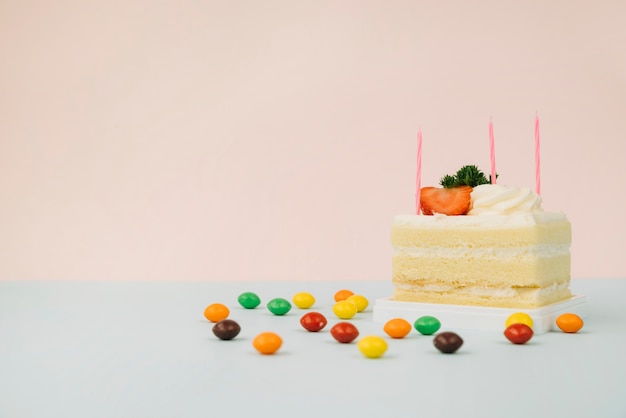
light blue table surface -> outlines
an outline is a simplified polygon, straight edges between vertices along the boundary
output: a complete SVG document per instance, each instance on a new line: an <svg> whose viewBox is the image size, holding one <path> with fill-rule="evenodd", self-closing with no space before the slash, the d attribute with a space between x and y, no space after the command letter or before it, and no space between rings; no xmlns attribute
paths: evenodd
<svg viewBox="0 0 626 418"><path fill-rule="evenodd" d="M434 349L431 337L414 332L400 341L386 337L380 324L372 321L371 307L376 299L390 296L392 286L388 281L286 282L0 282L0 417L343 417L626 417L626 280L621 279L573 280L572 292L587 295L589 315L580 334L553 332L535 336L527 345L518 346L507 342L501 330L458 332L466 342L456 354L446 356ZM384 335L390 347L382 359L364 359L354 344L338 344L328 331L339 320L332 315L333 293L346 287L369 298L371 306L352 320L363 335ZM264 306L273 297L290 299L296 292L308 291L318 299L312 310L322 312L330 322L320 333L309 333L300 326L299 319L306 312L295 307L284 317L273 316ZM227 304L243 331L232 341L220 341L211 332L212 324L202 317L204 308L215 301ZM283 336L284 343L277 355L259 355L251 345L253 338L262 331L273 331ZM256 292L264 303L254 310L245 310L237 304L237 296L244 291Z"/></svg>

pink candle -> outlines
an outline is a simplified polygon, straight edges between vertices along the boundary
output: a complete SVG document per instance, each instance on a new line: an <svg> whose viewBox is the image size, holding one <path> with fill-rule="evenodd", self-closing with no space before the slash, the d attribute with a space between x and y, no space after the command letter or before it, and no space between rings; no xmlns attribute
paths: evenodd
<svg viewBox="0 0 626 418"><path fill-rule="evenodd" d="M422 142L422 132L420 127L417 134L417 162L416 185L416 195L415 199L416 209L416 214L420 215L420 200L421 178L421 164Z"/></svg>
<svg viewBox="0 0 626 418"><path fill-rule="evenodd" d="M540 134L539 121L538 116L536 116L535 123L535 157L536 179L536 192L539 196L541 193L540 167Z"/></svg>
<svg viewBox="0 0 626 418"><path fill-rule="evenodd" d="M496 172L495 153L494 138L493 125L491 120L490 118L489 127L489 133L490 151L491 173L491 183L494 184L496 183Z"/></svg>

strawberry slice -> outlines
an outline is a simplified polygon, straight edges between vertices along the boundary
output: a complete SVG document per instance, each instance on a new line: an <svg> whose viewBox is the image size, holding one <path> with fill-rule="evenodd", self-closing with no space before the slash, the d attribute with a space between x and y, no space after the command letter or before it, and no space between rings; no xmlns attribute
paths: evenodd
<svg viewBox="0 0 626 418"><path fill-rule="evenodd" d="M473 189L468 186L460 186L449 188L425 187L420 189L420 207L424 215L442 214L449 215L465 215L469 210L471 201L470 196Z"/></svg>

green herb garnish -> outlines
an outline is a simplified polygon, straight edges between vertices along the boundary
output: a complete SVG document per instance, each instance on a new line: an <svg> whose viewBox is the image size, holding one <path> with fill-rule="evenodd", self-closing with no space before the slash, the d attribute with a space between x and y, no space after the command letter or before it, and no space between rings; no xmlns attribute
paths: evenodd
<svg viewBox="0 0 626 418"><path fill-rule="evenodd" d="M466 186L475 187L482 184L488 184L492 182L487 178L485 174L474 165L466 165L459 169L455 175L446 175L440 179L440 184L445 188L450 188L462 186ZM496 173L496 179L498 176Z"/></svg>

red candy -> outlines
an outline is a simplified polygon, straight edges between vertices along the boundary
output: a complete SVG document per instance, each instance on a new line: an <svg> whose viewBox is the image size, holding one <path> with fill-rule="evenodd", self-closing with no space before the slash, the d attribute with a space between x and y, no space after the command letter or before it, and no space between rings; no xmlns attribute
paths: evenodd
<svg viewBox="0 0 626 418"><path fill-rule="evenodd" d="M317 332L323 329L327 324L327 319L321 313L315 312L309 312L301 317L300 322L303 327L307 330L311 332Z"/></svg>
<svg viewBox="0 0 626 418"><path fill-rule="evenodd" d="M525 324L519 323L515 323L506 328L504 332L505 337L510 341L515 344L524 344L529 341L533 337L533 333L532 329Z"/></svg>
<svg viewBox="0 0 626 418"><path fill-rule="evenodd" d="M358 337L359 333L358 329L355 326L348 322L340 322L335 325L330 330L331 334L335 339L341 343L349 343L353 341Z"/></svg>

